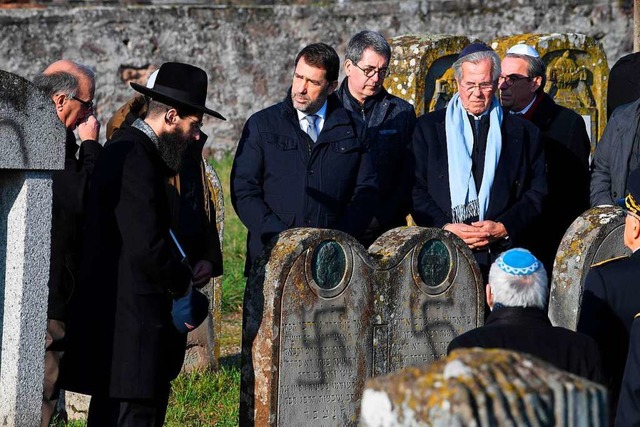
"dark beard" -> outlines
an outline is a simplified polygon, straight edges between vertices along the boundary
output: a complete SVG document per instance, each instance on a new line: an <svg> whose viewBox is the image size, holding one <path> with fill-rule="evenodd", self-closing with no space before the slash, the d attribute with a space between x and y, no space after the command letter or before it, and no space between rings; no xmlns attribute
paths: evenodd
<svg viewBox="0 0 640 427"><path fill-rule="evenodd" d="M160 155L165 164L174 172L177 173L180 171L182 164L184 150L187 144L183 140L177 133L168 133L160 137L159 150Z"/></svg>

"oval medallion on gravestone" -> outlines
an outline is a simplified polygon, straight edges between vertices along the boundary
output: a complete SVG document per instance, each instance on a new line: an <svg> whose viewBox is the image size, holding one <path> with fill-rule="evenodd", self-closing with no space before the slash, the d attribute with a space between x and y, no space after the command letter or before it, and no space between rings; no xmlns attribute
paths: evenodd
<svg viewBox="0 0 640 427"><path fill-rule="evenodd" d="M418 271L421 279L426 286L423 287L428 294L438 294L444 291L449 284L449 277L452 266L451 253L448 247L442 240L432 239L426 242L421 249L418 258Z"/></svg>
<svg viewBox="0 0 640 427"><path fill-rule="evenodd" d="M329 298L339 295L344 289L348 281L348 276L350 276L350 261L349 256L341 244L333 240L324 240L313 251L311 256L307 261L307 270L310 274L309 281L314 292L320 297Z"/></svg>

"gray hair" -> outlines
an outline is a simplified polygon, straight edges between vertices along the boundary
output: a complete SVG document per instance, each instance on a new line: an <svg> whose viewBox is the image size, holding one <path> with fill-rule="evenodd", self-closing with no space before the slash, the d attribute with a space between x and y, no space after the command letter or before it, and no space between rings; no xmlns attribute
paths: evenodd
<svg viewBox="0 0 640 427"><path fill-rule="evenodd" d="M511 53L505 55L505 57L518 58L523 60L527 62L527 73L528 77L535 77L540 76L542 77L542 81L540 86L536 92L538 93L543 91L547 80L546 75L546 66L541 58L527 55L517 54Z"/></svg>
<svg viewBox="0 0 640 427"><path fill-rule="evenodd" d="M64 93L68 96L74 96L77 94L78 84L78 80L72 72L66 71L58 71L45 74L43 70L34 77L33 84L39 88L51 97L57 93ZM93 82L95 82L95 73L92 68L83 64L73 61L72 61L80 73L88 78Z"/></svg>
<svg viewBox="0 0 640 427"><path fill-rule="evenodd" d="M372 31L361 31L352 37L348 43L345 55L345 60L349 60L355 63L361 60L363 54L366 49L371 49L376 53L386 58L387 62L390 60L391 54L391 47L383 36L379 33Z"/></svg>
<svg viewBox="0 0 640 427"><path fill-rule="evenodd" d="M488 51L480 51L472 53L458 59L453 63L452 67L454 71L455 78L458 80L462 80L462 64L468 62L476 64L487 59L491 60L492 64L491 77L494 84L496 83L501 72L500 59L496 52L487 50Z"/></svg>
<svg viewBox="0 0 640 427"><path fill-rule="evenodd" d="M544 267L540 262L540 266L534 273L527 275L515 275L505 272L495 261L490 268L489 277L489 284L493 293L494 303L499 303L508 307L535 307L543 310L547 307L548 293L548 283L547 274Z"/></svg>

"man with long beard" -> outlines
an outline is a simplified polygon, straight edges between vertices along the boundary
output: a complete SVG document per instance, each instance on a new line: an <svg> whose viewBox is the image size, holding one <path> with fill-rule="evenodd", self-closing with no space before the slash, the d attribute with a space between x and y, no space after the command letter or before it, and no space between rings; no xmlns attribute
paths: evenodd
<svg viewBox="0 0 640 427"><path fill-rule="evenodd" d="M207 74L199 68L183 63L165 63L160 67L154 87L150 88L132 83L134 89L150 97L147 115L117 134L116 138L107 143L94 171L88 202L84 251L78 290L72 303L68 332L69 348L62 362L62 382L65 389L92 395L88 421L88 426L163 426L171 381L179 373L184 357L186 335L179 332L172 323L172 301L188 294L193 282L193 274L177 255L169 233L173 225L167 192L167 179L179 171L183 151L190 140L199 140L203 113L224 119L220 114L206 107Z"/></svg>

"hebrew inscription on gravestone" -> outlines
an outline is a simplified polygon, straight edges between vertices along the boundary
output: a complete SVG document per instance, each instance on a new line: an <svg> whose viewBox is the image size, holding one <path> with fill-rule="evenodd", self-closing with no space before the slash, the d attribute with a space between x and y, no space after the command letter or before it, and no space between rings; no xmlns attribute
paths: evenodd
<svg viewBox="0 0 640 427"><path fill-rule="evenodd" d="M450 339L481 324L483 311L481 278L473 256L461 240L444 230L404 227L387 232L372 245L368 252L350 236L334 230L296 229L281 233L259 260L248 282L245 297L245 312L241 398L241 425L277 425L356 426L362 391L367 378L407 366L423 364L443 356Z"/></svg>

